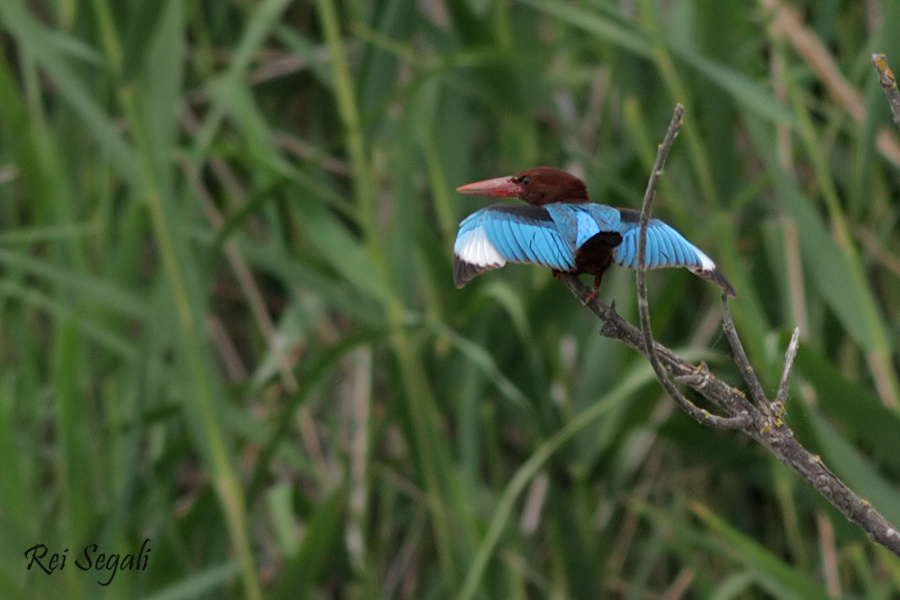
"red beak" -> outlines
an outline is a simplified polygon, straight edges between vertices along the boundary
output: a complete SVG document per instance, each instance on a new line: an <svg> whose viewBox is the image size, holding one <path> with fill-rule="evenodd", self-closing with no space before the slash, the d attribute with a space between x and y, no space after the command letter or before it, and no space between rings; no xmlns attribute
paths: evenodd
<svg viewBox="0 0 900 600"><path fill-rule="evenodd" d="M521 185L512 181L512 177L500 177L463 185L456 190L465 194L489 197L517 197L521 191Z"/></svg>

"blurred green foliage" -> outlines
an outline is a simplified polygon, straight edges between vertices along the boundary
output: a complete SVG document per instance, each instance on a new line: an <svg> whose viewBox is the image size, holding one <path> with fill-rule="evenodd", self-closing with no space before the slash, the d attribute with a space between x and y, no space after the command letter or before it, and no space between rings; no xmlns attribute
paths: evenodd
<svg viewBox="0 0 900 600"><path fill-rule="evenodd" d="M595 201L636 208L675 102L686 106L685 126L669 159L656 211L714 258L740 294L731 306L750 358L770 391L777 383L788 334L797 325L804 335L786 418L806 444L888 518L900 523L900 391L896 372L900 298L898 137L868 57L878 51L900 65L899 3L799 0L790 13L772 12L781 2L550 0L196 1L2 0L0 18L0 598L138 598L598 598L888 598L900 595L900 564L750 440L700 427L673 408L639 355L597 334L598 324L544 268L513 266L480 277L460 292L452 286L452 246L458 220L485 202L452 192L460 184L544 164L583 175ZM650 274L655 337L740 386L721 334L717 290L685 271ZM107 553L137 553L143 540L152 540L145 570L85 573L74 562L91 543ZM618 269L606 276L601 295L634 321L634 272ZM23 557L37 543L69 556L66 567L48 575Z"/></svg>

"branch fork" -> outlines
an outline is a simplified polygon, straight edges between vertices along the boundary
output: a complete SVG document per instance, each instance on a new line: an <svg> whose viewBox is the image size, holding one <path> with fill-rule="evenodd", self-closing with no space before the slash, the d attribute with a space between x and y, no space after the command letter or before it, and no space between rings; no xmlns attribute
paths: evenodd
<svg viewBox="0 0 900 600"><path fill-rule="evenodd" d="M651 172L642 206L638 247L637 289L641 329L636 328L615 311L614 305L605 305L575 274L562 274L560 279L580 301L604 323L599 334L622 341L645 356L649 360L660 383L680 407L698 423L714 428L742 431L767 448L783 463L795 471L844 515L865 530L871 539L900 557L900 531L883 517L866 501L854 493L827 468L819 457L806 450L797 440L785 420L785 403L799 343L799 328L794 329L786 351L780 382L773 401L767 396L742 346L731 316L726 295L722 295L723 331L732 351L734 360L747 386L750 397L716 377L705 364L691 365L652 338L646 283L646 235L653 202L668 154L681 127L684 110L680 103L675 110ZM714 414L698 406L683 395L674 382L690 387L721 410L723 414Z"/></svg>

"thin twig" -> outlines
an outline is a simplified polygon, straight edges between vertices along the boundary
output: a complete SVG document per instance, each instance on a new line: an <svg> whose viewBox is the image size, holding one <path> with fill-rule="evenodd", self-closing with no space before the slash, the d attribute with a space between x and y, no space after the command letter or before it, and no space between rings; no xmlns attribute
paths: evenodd
<svg viewBox="0 0 900 600"><path fill-rule="evenodd" d="M787 349L781 378L776 395L775 403L777 410L781 410L785 403L787 398L789 383L798 349L800 330L798 326L794 330Z"/></svg>
<svg viewBox="0 0 900 600"><path fill-rule="evenodd" d="M756 405L771 417L772 413L768 400L761 383L756 375L739 339L730 312L727 295L723 292L722 296L723 316L723 331L733 353L735 363L738 367L750 391L751 396Z"/></svg>
<svg viewBox="0 0 900 600"><path fill-rule="evenodd" d="M879 81L887 98L893 117L894 123L900 126L900 92L893 72L887 63L886 58L884 54L872 54L872 62L879 74Z"/></svg>
<svg viewBox="0 0 900 600"><path fill-rule="evenodd" d="M734 429L742 427L746 421L746 417L723 417L711 414L706 410L696 406L681 393L670 380L657 355L652 336L646 285L646 239L652 205L668 154L681 127L684 108L679 103L675 108L673 116L664 139L658 148L658 152L647 186L641 212L637 259L638 266L637 277L638 302L645 350L658 379L671 397L697 422L724 429Z"/></svg>

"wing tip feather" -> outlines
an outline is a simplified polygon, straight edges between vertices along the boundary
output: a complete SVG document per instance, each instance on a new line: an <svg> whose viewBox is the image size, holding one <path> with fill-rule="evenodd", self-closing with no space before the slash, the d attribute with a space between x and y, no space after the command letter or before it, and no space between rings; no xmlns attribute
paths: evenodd
<svg viewBox="0 0 900 600"><path fill-rule="evenodd" d="M454 253L454 282L457 289L460 289L473 278L487 271L497 268L500 265L489 265L483 266L474 264L466 261Z"/></svg>
<svg viewBox="0 0 900 600"><path fill-rule="evenodd" d="M696 274L723 289L726 295L733 297L737 297L736 291L716 266L712 269L699 269L695 271Z"/></svg>

